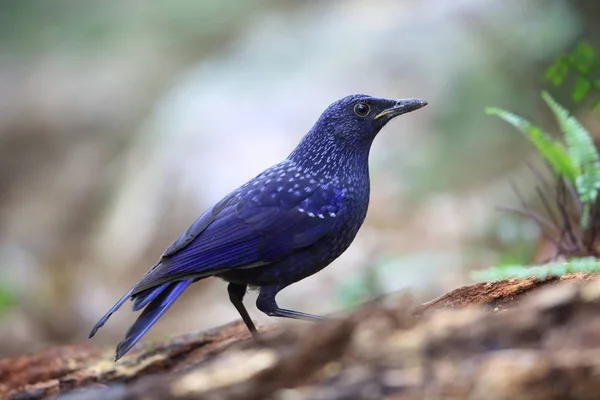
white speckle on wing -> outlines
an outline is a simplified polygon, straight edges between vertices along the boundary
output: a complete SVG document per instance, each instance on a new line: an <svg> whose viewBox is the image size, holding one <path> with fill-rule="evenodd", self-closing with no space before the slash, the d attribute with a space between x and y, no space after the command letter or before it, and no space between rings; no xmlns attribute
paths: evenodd
<svg viewBox="0 0 600 400"><path fill-rule="evenodd" d="M303 208L298 208L298 210L300 213L304 213L305 211L305 209Z"/></svg>
<svg viewBox="0 0 600 400"><path fill-rule="evenodd" d="M277 189L278 192L280 192L284 189L283 186L279 186Z"/></svg>
<svg viewBox="0 0 600 400"><path fill-rule="evenodd" d="M293 188L289 188L288 191L288 193L292 193L294 189Z"/></svg>
<svg viewBox="0 0 600 400"><path fill-rule="evenodd" d="M294 192L295 196L296 196L300 197L302 194L300 191L296 191Z"/></svg>
<svg viewBox="0 0 600 400"><path fill-rule="evenodd" d="M307 215L312 218L313 217L315 217L315 214L311 212L308 212Z"/></svg>
<svg viewBox="0 0 600 400"><path fill-rule="evenodd" d="M324 219L326 217L324 215L319 213L317 216L321 219Z"/></svg>
<svg viewBox="0 0 600 400"><path fill-rule="evenodd" d="M330 212L329 215L330 217L335 218L336 216L337 215L333 212Z"/></svg>
<svg viewBox="0 0 600 400"><path fill-rule="evenodd" d="M312 190L312 188L307 186L307 187L304 188L304 191L308 193L310 193Z"/></svg>

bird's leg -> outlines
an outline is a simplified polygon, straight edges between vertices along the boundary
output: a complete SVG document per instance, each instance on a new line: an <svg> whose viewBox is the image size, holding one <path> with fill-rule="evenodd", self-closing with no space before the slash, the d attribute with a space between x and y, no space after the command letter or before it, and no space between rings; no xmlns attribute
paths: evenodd
<svg viewBox="0 0 600 400"><path fill-rule="evenodd" d="M234 283L229 283L228 288L229 297L231 302L237 310L245 324L254 337L257 335L257 330L243 303L243 298L246 292L247 285L238 284Z"/></svg>
<svg viewBox="0 0 600 400"><path fill-rule="evenodd" d="M326 319L324 317L316 315L280 308L277 304L275 298L276 294L284 287L278 286L262 286L256 304L258 309L267 315L272 316L314 321Z"/></svg>

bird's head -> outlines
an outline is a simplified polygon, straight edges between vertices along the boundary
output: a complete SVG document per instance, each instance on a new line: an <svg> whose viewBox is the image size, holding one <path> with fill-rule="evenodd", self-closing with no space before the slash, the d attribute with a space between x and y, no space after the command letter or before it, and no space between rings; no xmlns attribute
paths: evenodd
<svg viewBox="0 0 600 400"><path fill-rule="evenodd" d="M357 155L367 153L373 140L378 133L389 121L398 116L421 108L427 105L426 101L416 98L410 98L397 100L373 97L359 94L345 97L331 104L322 114L311 130L289 157L302 163L309 162L315 162L320 164L326 160L332 160L346 157L352 157L351 153Z"/></svg>
<svg viewBox="0 0 600 400"><path fill-rule="evenodd" d="M419 109L427 105L426 101L415 98L402 99L398 100L372 97L365 95L351 95L332 103L323 113L315 126L326 129L342 140L372 140L383 127L392 119L403 114Z"/></svg>

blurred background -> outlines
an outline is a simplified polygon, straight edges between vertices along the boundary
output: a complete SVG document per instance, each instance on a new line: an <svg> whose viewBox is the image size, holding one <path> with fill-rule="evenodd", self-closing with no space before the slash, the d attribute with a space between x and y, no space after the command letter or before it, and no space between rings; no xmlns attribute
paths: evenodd
<svg viewBox="0 0 600 400"><path fill-rule="evenodd" d="M583 39L599 48L600 6L596 0L350 0L346 1L204 0L137 1L133 0L4 0L0 2L0 356L34 350L54 344L84 342L90 327L149 269L162 252L202 211L229 191L287 155L325 107L337 99L356 92L385 97L420 97L430 102L428 107L395 120L377 137L371 155L372 195L368 218L352 247L326 270L284 290L277 299L285 307L321 314L343 310L382 294L409 288L423 302L470 281L469 271L505 262L535 262L546 257L535 224L497 210L497 206L518 204L509 182L514 179L526 196L532 195L534 179L525 165L538 159L530 145L513 128L483 113L484 106L498 106L517 112L553 130L552 119L538 95L547 86L541 75L551 62ZM239 318L227 298L225 282L208 279L193 286L149 333L145 340L211 327ZM92 344L116 344L135 317L126 306L99 332ZM552 89L552 94L579 117L591 131L598 131L598 119L588 117L589 110L570 101L567 91ZM254 306L255 292L246 299L251 315L264 324L281 321L263 316Z"/></svg>

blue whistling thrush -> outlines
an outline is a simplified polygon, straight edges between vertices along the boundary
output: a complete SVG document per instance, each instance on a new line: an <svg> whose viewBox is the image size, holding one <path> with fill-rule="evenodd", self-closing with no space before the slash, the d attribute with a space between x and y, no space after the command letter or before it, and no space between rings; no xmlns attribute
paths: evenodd
<svg viewBox="0 0 600 400"><path fill-rule="evenodd" d="M256 329L242 301L248 286L258 288L257 308L269 316L316 320L323 317L280 308L274 298L282 289L323 269L347 249L355 237L366 216L370 190L368 158L371 145L376 135L392 118L424 107L428 103L420 99L393 100L362 95L351 95L331 104L288 157L280 163L269 168L229 194L199 217L162 255L156 264L107 313L92 329L90 338L127 299L133 299L133 311L144 310L116 348L116 359L122 358L191 284L214 275L227 281L229 298L252 334L256 336Z"/></svg>

